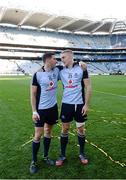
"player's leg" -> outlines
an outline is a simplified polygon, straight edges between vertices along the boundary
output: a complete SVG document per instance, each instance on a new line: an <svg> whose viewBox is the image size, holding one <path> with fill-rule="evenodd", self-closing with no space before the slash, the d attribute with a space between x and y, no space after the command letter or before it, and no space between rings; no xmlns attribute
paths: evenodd
<svg viewBox="0 0 126 180"><path fill-rule="evenodd" d="M76 123L77 125L78 141L80 147L79 152L79 156L81 163L86 164L88 163L88 159L86 158L85 149L85 133L84 124L82 123Z"/></svg>
<svg viewBox="0 0 126 180"><path fill-rule="evenodd" d="M51 137L53 125L48 125L50 124L45 123L44 128L44 136L43 140L44 152L44 161L49 165L54 165L54 161L52 160L48 157L50 146L51 141Z"/></svg>
<svg viewBox="0 0 126 180"><path fill-rule="evenodd" d="M53 125L57 123L58 119L58 108L56 104L54 107L50 108L45 111L46 114L45 115L46 119L45 117L44 132L43 144L44 146L44 161L46 161L46 163L50 165L54 165L54 161L50 159L49 159L48 155L50 147L51 139Z"/></svg>
<svg viewBox="0 0 126 180"><path fill-rule="evenodd" d="M37 162L37 155L39 150L40 144L40 140L43 133L43 127L35 127L35 133L32 143L32 161L30 167L30 172L32 173L36 173L38 171Z"/></svg>
<svg viewBox="0 0 126 180"><path fill-rule="evenodd" d="M61 155L60 156L56 162L56 164L57 166L61 166L66 158L66 150L68 142L68 134L70 127L70 123L73 119L74 110L74 106L72 105L67 104L63 103L62 106L61 111L61 115L60 115L62 123L62 127L60 139L60 151Z"/></svg>
<svg viewBox="0 0 126 180"><path fill-rule="evenodd" d="M64 157L66 157L66 150L68 142L68 135L70 127L70 123L62 123L62 128L60 140L61 151L61 155Z"/></svg>
<svg viewBox="0 0 126 180"><path fill-rule="evenodd" d="M40 145L40 140L43 133L43 127L35 127L35 133L32 144L32 161L37 162L37 155Z"/></svg>
<svg viewBox="0 0 126 180"><path fill-rule="evenodd" d="M45 123L44 128L44 136L43 140L44 150L44 157L48 157L48 154L51 141L51 134L53 125L48 125L50 124Z"/></svg>
<svg viewBox="0 0 126 180"><path fill-rule="evenodd" d="M79 104L81 105L77 105L77 108L75 112L75 117L77 129L78 141L80 149L79 150L79 157L81 161L83 164L87 164L88 162L88 161L85 154L85 129L84 127L86 119L87 121L87 116L85 115L84 117L81 112L82 110L83 105Z"/></svg>
<svg viewBox="0 0 126 180"><path fill-rule="evenodd" d="M61 166L64 162L66 159L66 150L68 142L68 135L70 127L70 123L62 123L62 129L60 139L60 156L56 162L56 166Z"/></svg>
<svg viewBox="0 0 126 180"><path fill-rule="evenodd" d="M42 114L43 112L42 110L38 110L39 116L40 116L40 120L36 120L38 121L34 122L35 128L35 132L34 137L32 143L32 161L30 167L30 173L36 173L38 171L37 160L37 156L39 149L40 145L40 141L42 134L43 136L44 126L44 118Z"/></svg>

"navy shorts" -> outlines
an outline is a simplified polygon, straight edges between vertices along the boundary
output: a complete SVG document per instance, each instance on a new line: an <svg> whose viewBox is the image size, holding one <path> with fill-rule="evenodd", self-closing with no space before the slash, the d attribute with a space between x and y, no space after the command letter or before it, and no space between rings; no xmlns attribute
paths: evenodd
<svg viewBox="0 0 126 180"><path fill-rule="evenodd" d="M58 110L57 103L56 105L50 108L41 110L38 110L38 113L40 117L40 120L37 120L35 124L35 127L44 127L44 123L46 123L50 125L53 125L57 123L58 121Z"/></svg>
<svg viewBox="0 0 126 180"><path fill-rule="evenodd" d="M76 122L77 122L81 123L86 121L87 119L87 115L82 116L82 107L85 105L83 104L74 105L76 104L70 104L62 103L61 112L60 117L63 123L67 123L72 121L73 119L74 118Z"/></svg>

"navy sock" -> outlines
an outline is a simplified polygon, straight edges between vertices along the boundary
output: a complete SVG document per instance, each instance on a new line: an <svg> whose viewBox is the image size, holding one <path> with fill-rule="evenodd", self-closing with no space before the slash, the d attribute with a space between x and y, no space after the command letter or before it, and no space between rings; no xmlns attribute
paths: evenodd
<svg viewBox="0 0 126 180"><path fill-rule="evenodd" d="M85 136L84 135L80 135L78 132L78 141L80 148L80 154L84 155L84 151L85 143Z"/></svg>
<svg viewBox="0 0 126 180"><path fill-rule="evenodd" d="M46 137L45 136L43 140L44 150L44 157L48 157L49 148L50 146L51 138Z"/></svg>
<svg viewBox="0 0 126 180"><path fill-rule="evenodd" d="M62 133L60 138L61 150L61 155L65 157L66 155L66 149L68 141L68 134L66 134Z"/></svg>
<svg viewBox="0 0 126 180"><path fill-rule="evenodd" d="M37 155L40 145L40 141L33 140L32 145L32 161L37 162Z"/></svg>

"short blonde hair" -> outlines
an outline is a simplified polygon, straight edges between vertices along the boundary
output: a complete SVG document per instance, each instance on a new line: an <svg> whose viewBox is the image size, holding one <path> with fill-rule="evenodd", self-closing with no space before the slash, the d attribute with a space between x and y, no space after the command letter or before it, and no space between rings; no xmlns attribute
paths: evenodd
<svg viewBox="0 0 126 180"><path fill-rule="evenodd" d="M61 54L65 53L69 53L73 55L73 51L69 49L67 49L63 51L62 50Z"/></svg>

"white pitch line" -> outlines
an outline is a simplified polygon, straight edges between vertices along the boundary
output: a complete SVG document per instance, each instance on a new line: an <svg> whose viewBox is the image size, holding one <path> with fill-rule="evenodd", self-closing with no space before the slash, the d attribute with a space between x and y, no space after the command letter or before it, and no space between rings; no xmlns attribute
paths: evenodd
<svg viewBox="0 0 126 180"><path fill-rule="evenodd" d="M115 94L106 92L94 90L92 91L104 94L116 96L124 98L126 98L126 96L122 95Z"/></svg>

